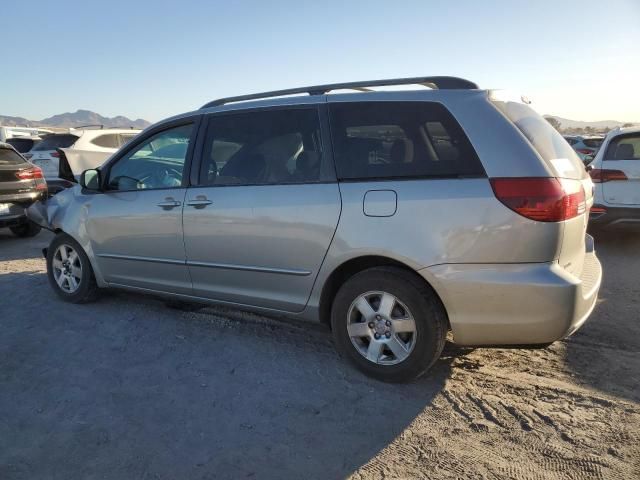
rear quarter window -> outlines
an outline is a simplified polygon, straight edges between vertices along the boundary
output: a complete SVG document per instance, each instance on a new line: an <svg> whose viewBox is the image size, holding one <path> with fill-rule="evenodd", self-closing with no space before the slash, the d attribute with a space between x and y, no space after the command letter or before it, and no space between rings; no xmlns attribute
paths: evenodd
<svg viewBox="0 0 640 480"><path fill-rule="evenodd" d="M337 174L340 180L403 178L484 176L485 172L476 153L462 129L449 111L442 104L431 102L351 102L330 104L330 116Z"/></svg>
<svg viewBox="0 0 640 480"><path fill-rule="evenodd" d="M107 148L111 148L116 149L120 147L121 143L118 134L104 134L97 137L90 141L93 144L100 147Z"/></svg>
<svg viewBox="0 0 640 480"><path fill-rule="evenodd" d="M576 153L563 136L546 120L526 104L517 102L492 100L493 104L510 120L527 139L531 145L555 175L562 178L579 179L586 177L586 171L582 162Z"/></svg>

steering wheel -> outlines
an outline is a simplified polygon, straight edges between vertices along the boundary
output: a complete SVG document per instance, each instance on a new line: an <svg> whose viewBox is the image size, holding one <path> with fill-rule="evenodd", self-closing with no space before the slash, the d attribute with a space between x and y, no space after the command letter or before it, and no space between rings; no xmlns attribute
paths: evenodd
<svg viewBox="0 0 640 480"><path fill-rule="evenodd" d="M143 175L139 182L142 188L153 188L172 187L181 186L182 182L182 173L174 168L168 167L158 169L149 174Z"/></svg>

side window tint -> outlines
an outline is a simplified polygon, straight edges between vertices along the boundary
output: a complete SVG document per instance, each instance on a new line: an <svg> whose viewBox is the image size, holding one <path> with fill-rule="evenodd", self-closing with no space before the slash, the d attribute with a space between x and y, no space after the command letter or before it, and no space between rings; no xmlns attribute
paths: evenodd
<svg viewBox="0 0 640 480"><path fill-rule="evenodd" d="M319 119L317 109L307 109L271 110L212 116L209 121L200 176L202 185L247 185L299 183L320 181L322 156Z"/></svg>
<svg viewBox="0 0 640 480"><path fill-rule="evenodd" d="M632 134L630 135L622 135L615 138L608 145L604 160L640 160L640 134Z"/></svg>
<svg viewBox="0 0 640 480"><path fill-rule="evenodd" d="M131 190L155 188L169 188L181 186L186 158L193 125L189 124L163 131L153 136L129 152L112 167L109 173L108 188L114 190Z"/></svg>
<svg viewBox="0 0 640 480"><path fill-rule="evenodd" d="M427 102L369 102L365 103L338 103L330 105L330 114L338 179L352 179L419 177L475 176L484 175L484 170L473 148L457 122L443 105Z"/></svg>
<svg viewBox="0 0 640 480"><path fill-rule="evenodd" d="M119 148L120 144L119 139L117 134L104 134L106 135L101 135L95 138L91 141L94 145L105 148Z"/></svg>

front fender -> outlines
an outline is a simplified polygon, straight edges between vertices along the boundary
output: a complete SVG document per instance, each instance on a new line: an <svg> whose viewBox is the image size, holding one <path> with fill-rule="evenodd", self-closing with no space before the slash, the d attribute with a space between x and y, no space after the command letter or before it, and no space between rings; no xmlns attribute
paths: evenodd
<svg viewBox="0 0 640 480"><path fill-rule="evenodd" d="M73 238L83 248L91 263L97 283L99 287L107 286L96 262L87 228L89 208L93 195L83 194L81 187L79 185L64 190L44 201L36 202L26 209L26 215L31 221L46 229L56 233L63 232Z"/></svg>

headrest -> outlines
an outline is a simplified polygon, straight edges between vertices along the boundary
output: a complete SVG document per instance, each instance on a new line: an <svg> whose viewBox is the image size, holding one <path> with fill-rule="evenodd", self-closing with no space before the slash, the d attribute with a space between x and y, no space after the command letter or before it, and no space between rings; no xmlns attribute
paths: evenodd
<svg viewBox="0 0 640 480"><path fill-rule="evenodd" d="M635 158L635 150L633 144L623 143L617 146L615 153L615 159L618 160L632 159Z"/></svg>

